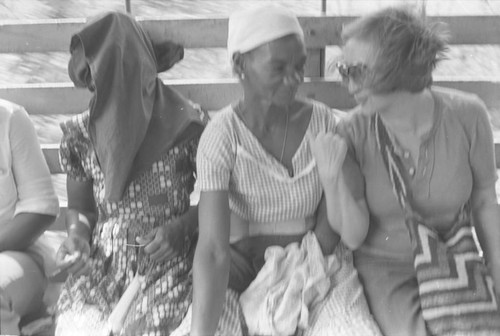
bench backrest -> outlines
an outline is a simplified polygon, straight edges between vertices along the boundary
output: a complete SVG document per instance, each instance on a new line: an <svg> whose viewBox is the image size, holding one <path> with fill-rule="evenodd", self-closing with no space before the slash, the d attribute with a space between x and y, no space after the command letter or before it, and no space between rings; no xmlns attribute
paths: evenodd
<svg viewBox="0 0 500 336"><path fill-rule="evenodd" d="M345 88L340 85L338 79L324 77L325 67L329 61L325 59L325 48L341 44L340 33L343 25L354 18L344 16L311 16L298 18L304 29L308 51L305 82L298 94L316 99L336 108L347 109L353 107L355 103ZM71 35L83 27L86 19L59 19L16 22L0 22L0 53L48 52L67 51ZM73 114L81 112L87 108L90 95L86 90L77 89L70 83L48 83L40 84L0 85L0 98L9 100L24 106L30 114ZM187 48L225 48L227 36L227 18L211 18L189 19L164 19L142 20L147 29L154 34L156 39L170 39L181 43ZM500 45L500 16L443 16L428 18L432 21L445 21L452 33L451 44L462 45L466 44L485 45L491 44ZM174 87L187 97L209 110L218 110L236 99L242 94L235 79L215 79L213 80L170 80L166 82ZM500 111L500 78L450 78L435 78L435 85L450 87L478 94L490 109ZM44 153L52 173L56 174L61 173L58 157L57 144L44 145ZM496 146L497 156L500 162L500 147Z"/></svg>

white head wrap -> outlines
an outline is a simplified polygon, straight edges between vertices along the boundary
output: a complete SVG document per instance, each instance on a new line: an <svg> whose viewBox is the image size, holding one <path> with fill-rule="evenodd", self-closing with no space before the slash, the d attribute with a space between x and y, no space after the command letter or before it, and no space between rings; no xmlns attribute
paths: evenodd
<svg viewBox="0 0 500 336"><path fill-rule="evenodd" d="M258 47L264 44L291 34L298 34L303 40L304 36L303 31L295 14L285 8L272 5L267 5L235 12L229 17L228 30L228 37L227 48L230 60L232 61L232 57L235 52L245 53Z"/></svg>

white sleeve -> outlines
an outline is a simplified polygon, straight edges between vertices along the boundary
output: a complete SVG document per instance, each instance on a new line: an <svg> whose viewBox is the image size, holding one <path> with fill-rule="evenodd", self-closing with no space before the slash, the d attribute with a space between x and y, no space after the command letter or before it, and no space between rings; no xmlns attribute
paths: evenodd
<svg viewBox="0 0 500 336"><path fill-rule="evenodd" d="M57 215L59 210L58 198L55 193L52 182L50 172L40 147L34 127L28 115L24 109L18 109L12 115L9 133L12 157L12 169L18 194L18 198L14 215L21 213L36 213L50 215Z"/></svg>

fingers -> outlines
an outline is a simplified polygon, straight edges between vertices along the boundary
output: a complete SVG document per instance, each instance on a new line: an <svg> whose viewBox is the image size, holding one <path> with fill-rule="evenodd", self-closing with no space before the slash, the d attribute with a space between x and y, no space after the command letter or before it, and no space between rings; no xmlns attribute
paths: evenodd
<svg viewBox="0 0 500 336"><path fill-rule="evenodd" d="M165 226L160 226L162 227L157 228L155 232L154 238L144 247L144 251L149 254L150 254L150 258L156 261L162 261L167 260L171 258L176 255L176 254L170 243L169 238L169 234L173 233L169 232Z"/></svg>
<svg viewBox="0 0 500 336"><path fill-rule="evenodd" d="M156 229L152 229L148 234L136 238L136 242L142 245L144 245L148 244L154 240L157 232L157 230Z"/></svg>

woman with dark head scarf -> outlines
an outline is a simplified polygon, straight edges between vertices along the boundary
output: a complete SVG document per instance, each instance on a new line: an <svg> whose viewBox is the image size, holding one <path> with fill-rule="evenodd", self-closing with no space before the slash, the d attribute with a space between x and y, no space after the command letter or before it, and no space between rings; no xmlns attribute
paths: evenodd
<svg viewBox="0 0 500 336"><path fill-rule="evenodd" d="M203 128L203 114L177 92L163 84L157 76L158 71L168 69L183 57L183 47L171 42L156 45L136 21L124 14L110 13L90 22L72 38L70 47L71 57L68 68L70 76L76 86L88 88L93 94L88 110L61 124L63 135L60 150L61 163L67 174L68 208L67 221L68 237L59 250L58 260L62 267L67 267L69 274L58 303L57 334L88 335L111 331L132 335L152 332L156 335L169 335L179 324L191 300L191 282L190 275L197 222L197 208L190 208L190 194L193 190L196 152L198 140Z"/></svg>
<svg viewBox="0 0 500 336"><path fill-rule="evenodd" d="M339 125L339 130L348 143L348 156L358 164L349 171L362 187L353 193L365 197L369 211L369 230L366 240L354 254L354 261L364 287L371 310L385 335L499 335L500 318L492 285L500 286L500 221L495 190L496 174L492 134L487 112L483 102L475 96L454 90L432 86L432 72L446 50L447 35L439 25L431 25L410 9L394 7L369 14L344 27L343 61L338 64L339 71L350 92L361 105ZM483 278L487 270L475 246L472 233L471 217L494 279Z"/></svg>

